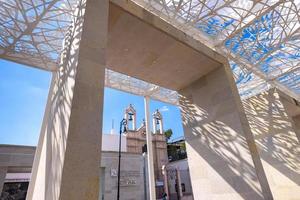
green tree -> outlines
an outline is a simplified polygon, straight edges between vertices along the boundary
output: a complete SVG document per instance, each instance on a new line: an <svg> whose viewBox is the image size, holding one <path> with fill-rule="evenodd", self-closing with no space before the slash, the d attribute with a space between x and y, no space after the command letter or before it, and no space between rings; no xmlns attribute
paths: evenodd
<svg viewBox="0 0 300 200"><path fill-rule="evenodd" d="M171 137L173 133L172 130L172 129L169 129L164 132L167 140L168 142Z"/></svg>

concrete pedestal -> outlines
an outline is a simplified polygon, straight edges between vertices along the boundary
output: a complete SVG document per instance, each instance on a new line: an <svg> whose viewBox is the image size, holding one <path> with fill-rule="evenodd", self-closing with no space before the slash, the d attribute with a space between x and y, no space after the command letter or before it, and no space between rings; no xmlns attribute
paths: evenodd
<svg viewBox="0 0 300 200"><path fill-rule="evenodd" d="M81 0L79 4L73 24L66 36L64 43L64 49L61 56L61 64L58 71L53 73L53 79L43 126L34 162L32 180L29 187L27 199L42 200L55 200L59 199L64 200L87 200L97 200L99 195L99 185L101 149L102 111L104 88L105 64L105 54L107 34L108 10L108 0Z"/></svg>
<svg viewBox="0 0 300 200"><path fill-rule="evenodd" d="M0 197L3 189L3 187L7 171L7 168L1 167L0 168Z"/></svg>
<svg viewBox="0 0 300 200"><path fill-rule="evenodd" d="M293 118L289 113L295 112L298 108L294 104L294 108L282 99L279 94L274 88L268 91L243 101L248 120L262 161L264 170L273 195L274 199L279 200L283 199L286 200L294 200L300 198L300 144L296 134L295 128L298 126L297 116Z"/></svg>
<svg viewBox="0 0 300 200"><path fill-rule="evenodd" d="M268 186L250 129L229 68L228 66L222 66L217 69L209 73L180 91L180 105L185 135L189 166L194 198L205 200L222 200L226 199L235 200L246 199L248 200L273 199Z"/></svg>

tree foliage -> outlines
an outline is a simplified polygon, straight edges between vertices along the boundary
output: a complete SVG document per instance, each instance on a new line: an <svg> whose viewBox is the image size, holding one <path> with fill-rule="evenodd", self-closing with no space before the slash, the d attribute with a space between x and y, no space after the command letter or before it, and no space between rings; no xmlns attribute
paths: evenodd
<svg viewBox="0 0 300 200"><path fill-rule="evenodd" d="M165 131L165 134L167 141L171 138L172 134L173 134L172 129L169 129Z"/></svg>

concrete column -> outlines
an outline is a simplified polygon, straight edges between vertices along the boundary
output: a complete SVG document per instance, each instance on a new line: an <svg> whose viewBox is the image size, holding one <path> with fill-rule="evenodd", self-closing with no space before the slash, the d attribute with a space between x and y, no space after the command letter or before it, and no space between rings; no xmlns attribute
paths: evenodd
<svg viewBox="0 0 300 200"><path fill-rule="evenodd" d="M153 152L152 139L152 135L150 129L150 111L149 107L150 101L149 97L146 96L144 99L145 109L145 113L146 131L146 137L147 147L147 151L148 177L149 185L148 183L149 189L149 198L150 200L154 200L156 199L155 184L154 164L153 159Z"/></svg>
<svg viewBox="0 0 300 200"><path fill-rule="evenodd" d="M70 200L98 199L99 193L99 183L101 150L102 111L105 68L106 61L105 56L107 33L108 11L108 0L81 0L75 15L73 23L65 39L59 70L53 73L53 85L52 90L49 95L49 99L42 131L33 168L33 175L30 184L27 199L44 200Z"/></svg>
<svg viewBox="0 0 300 200"><path fill-rule="evenodd" d="M162 170L163 177L164 183L164 191L167 195L167 197L169 197L169 193L168 182L168 176L167 172L168 174L167 170L166 165L163 165Z"/></svg>
<svg viewBox="0 0 300 200"><path fill-rule="evenodd" d="M243 199L247 200L272 199L272 197L252 135L233 79L231 71L228 64L215 69L180 91L180 106L186 142L187 153L194 198L197 199L208 200L212 199L217 200L225 200L223 199L238 200Z"/></svg>
<svg viewBox="0 0 300 200"><path fill-rule="evenodd" d="M3 189L3 187L7 171L7 168L5 167L0 167L0 197Z"/></svg>
<svg viewBox="0 0 300 200"><path fill-rule="evenodd" d="M135 132L136 130L136 115L135 113L132 117L133 121L132 124L132 128Z"/></svg>
<svg viewBox="0 0 300 200"><path fill-rule="evenodd" d="M157 130L157 127L156 120L153 116L152 123L153 129L152 127L153 131L153 134L156 134Z"/></svg>
<svg viewBox="0 0 300 200"><path fill-rule="evenodd" d="M270 187L274 198L279 200L284 199L286 200L299 199L300 195L300 144L296 134L296 130L294 128L297 127L296 116L294 119L295 127L293 125L293 120L287 109L294 113L297 109L296 105L293 106L280 97L280 94L274 89L262 93L243 101L243 103L252 132L255 138L255 140Z"/></svg>
<svg viewBox="0 0 300 200"><path fill-rule="evenodd" d="M182 184L181 179L181 178L179 169L176 168L176 172L177 184L178 193L180 200L183 196L181 182Z"/></svg>
<svg viewBox="0 0 300 200"><path fill-rule="evenodd" d="M160 134L164 134L163 126L163 122L161 118L160 123Z"/></svg>

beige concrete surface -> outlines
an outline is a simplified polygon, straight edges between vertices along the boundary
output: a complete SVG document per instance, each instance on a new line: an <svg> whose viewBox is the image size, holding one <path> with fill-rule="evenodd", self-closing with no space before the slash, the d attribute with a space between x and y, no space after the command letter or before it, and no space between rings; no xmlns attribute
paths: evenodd
<svg viewBox="0 0 300 200"><path fill-rule="evenodd" d="M296 115L298 116L293 116L292 119L294 123L294 129L298 139L299 142L300 140L300 115Z"/></svg>
<svg viewBox="0 0 300 200"><path fill-rule="evenodd" d="M144 22L112 4L108 11L108 0L97 1L93 0L87 0L87 7L85 11L85 0L81 0L82 4L73 25L66 37L64 44L64 50L61 57L61 65L58 71L54 72L52 90L49 96L48 106L44 120L42 131L33 168L32 181L29 186L28 199L96 199L98 185L97 156L101 147L101 139L99 135L101 127L104 70L107 56L107 67L143 80L173 89L179 89L207 73L220 65L219 63L162 31Z"/></svg>
<svg viewBox="0 0 300 200"><path fill-rule="evenodd" d="M215 68L220 66L220 63L204 55L204 53L194 49L162 31L154 27L134 16L128 13L111 3L110 5L107 53L107 66L112 70L126 74L170 89L177 90L184 87Z"/></svg>
<svg viewBox="0 0 300 200"><path fill-rule="evenodd" d="M58 71L54 73L53 77L54 85L49 96L50 100L49 109L43 140L39 145L41 149L35 164L33 164L38 166L35 170L32 183L30 183L27 199L42 200L40 199L51 200L75 200L98 199L99 191L99 184L102 118L102 114L105 61L105 55L107 34L108 0L82 0L74 21L73 25L68 33L64 42L64 49L61 59L61 65Z"/></svg>
<svg viewBox="0 0 300 200"><path fill-rule="evenodd" d="M189 166L194 198L206 200L222 200L226 199L235 200L241 199L248 200L273 199L271 195L254 142L253 138L242 107L229 67L224 66L213 71L198 80L189 86L181 90L180 105L186 142Z"/></svg>
<svg viewBox="0 0 300 200"><path fill-rule="evenodd" d="M54 73L52 92L49 96L49 105L46 113L37 155L35 160L32 183L29 188L28 199L97 199L99 184L98 158L100 154L101 142L100 131L102 127L102 115L104 67L171 89L180 91L182 96L180 101L187 145L194 196L203 199L249 199L272 199L270 188L265 173L269 174L269 170L261 162L256 146L229 68L224 58L193 38L188 38L182 32L161 19L129 1L122 0L118 1L113 0L108 9L108 0L87 0L86 13L84 4L80 9L75 22L65 40L60 69ZM272 191L274 186L270 183Z"/></svg>
<svg viewBox="0 0 300 200"><path fill-rule="evenodd" d="M190 47L202 53L207 57L221 63L227 62L227 58L217 52L215 48L211 43L211 39L202 35L201 36L198 34L198 30L194 30L190 27L186 28L179 23L175 20L171 20L166 17L163 13L158 10L151 8L147 2L143 0L110 0L110 2L120 7L124 10L133 15L137 17L143 21L159 30L166 33L177 40Z"/></svg>
<svg viewBox="0 0 300 200"><path fill-rule="evenodd" d="M300 200L300 144L294 129L292 115L291 117L287 112L296 114L297 107L292 108L292 104L287 105L289 110L288 112L284 105L286 100L282 99L277 91L273 89L250 98L244 101L243 102L249 123L259 152L271 191L275 200Z"/></svg>

